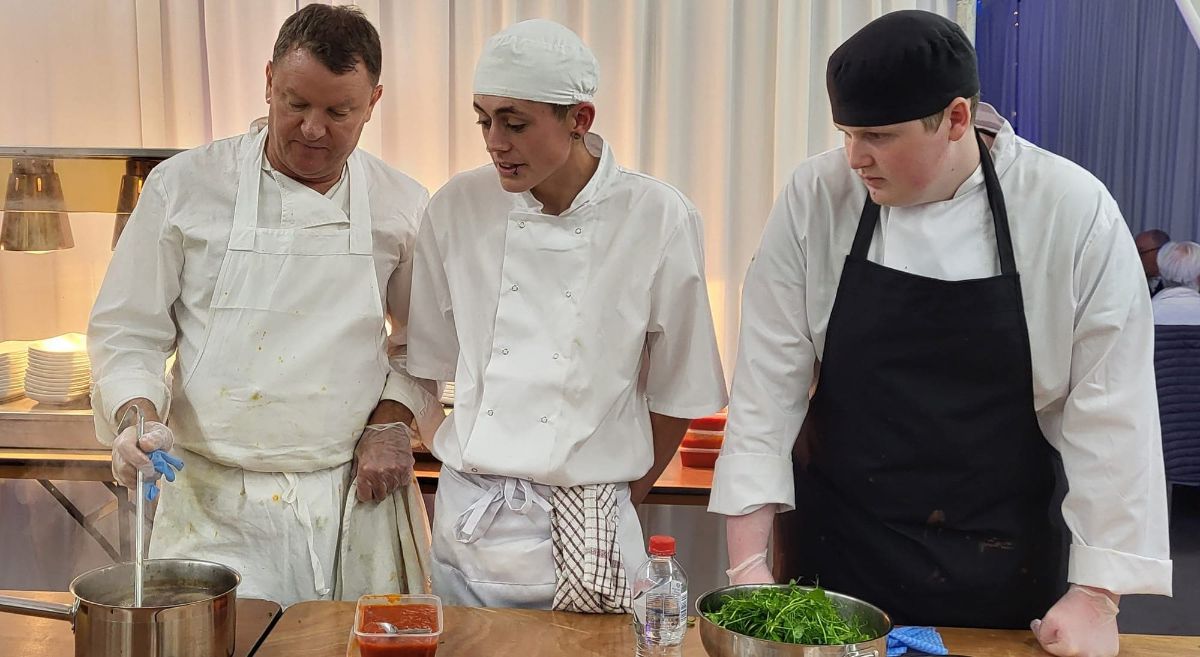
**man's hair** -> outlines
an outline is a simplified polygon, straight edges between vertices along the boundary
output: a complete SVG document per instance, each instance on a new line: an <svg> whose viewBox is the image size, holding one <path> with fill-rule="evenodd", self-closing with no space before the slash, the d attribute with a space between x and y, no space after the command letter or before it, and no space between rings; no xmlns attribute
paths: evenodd
<svg viewBox="0 0 1200 657"><path fill-rule="evenodd" d="M1188 241L1169 242L1162 246L1157 255L1157 262L1161 277L1167 286L1182 286L1194 290L1200 290L1200 244Z"/></svg>
<svg viewBox="0 0 1200 657"><path fill-rule="evenodd" d="M1165 231L1158 229L1150 229L1138 234L1135 239L1139 241L1144 239L1149 241L1151 248L1160 248L1165 244L1169 242L1171 238Z"/></svg>
<svg viewBox="0 0 1200 657"><path fill-rule="evenodd" d="M949 105L947 107L933 114L920 119L924 128L928 132L936 132L949 111ZM972 124L974 124L977 110L980 100L980 94L978 92L969 99Z"/></svg>
<svg viewBox="0 0 1200 657"><path fill-rule="evenodd" d="M356 6L334 6L322 4L310 4L288 17L281 27L273 50L272 63L278 63L282 57L298 48L302 48L314 56L333 73L342 74L352 71L358 62L362 62L369 75L372 85L377 84L380 76L382 59L380 39L376 29Z"/></svg>

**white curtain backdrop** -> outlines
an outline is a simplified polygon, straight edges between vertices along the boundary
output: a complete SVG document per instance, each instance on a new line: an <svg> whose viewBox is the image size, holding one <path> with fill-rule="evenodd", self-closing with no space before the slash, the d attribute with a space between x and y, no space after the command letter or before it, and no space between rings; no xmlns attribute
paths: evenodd
<svg viewBox="0 0 1200 657"><path fill-rule="evenodd" d="M869 20L891 10L919 7L963 20L962 0L363 0L358 3L379 29L384 46L383 99L360 144L434 190L455 172L487 161L471 110L470 77L485 37L513 22L534 17L555 19L578 31L602 63L596 130L611 143L620 162L677 185L705 215L710 293L724 357L731 364L736 340L740 283L777 190L798 161L836 145L824 84L825 61L834 47ZM281 22L304 3L293 0L38 0L0 0L0 75L8 102L0 103L0 145L189 147L242 132L251 120L265 113L263 72ZM8 303L0 304L0 338L45 337L46 331L82 330L87 308L80 307L99 280L83 281L52 328ZM46 262L80 259L69 252L44 256L0 255L0 277L8 279L28 268L60 270ZM102 274L108 247L90 239L75 249L96 254ZM0 298L20 296L10 285L0 284Z"/></svg>

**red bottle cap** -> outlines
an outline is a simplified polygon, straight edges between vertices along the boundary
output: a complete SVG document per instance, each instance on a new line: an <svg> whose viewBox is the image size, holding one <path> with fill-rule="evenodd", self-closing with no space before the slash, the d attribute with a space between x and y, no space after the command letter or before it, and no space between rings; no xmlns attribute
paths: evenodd
<svg viewBox="0 0 1200 657"><path fill-rule="evenodd" d="M674 556L676 553L676 539L670 536L660 535L655 535L650 537L649 544L649 553L654 556Z"/></svg>

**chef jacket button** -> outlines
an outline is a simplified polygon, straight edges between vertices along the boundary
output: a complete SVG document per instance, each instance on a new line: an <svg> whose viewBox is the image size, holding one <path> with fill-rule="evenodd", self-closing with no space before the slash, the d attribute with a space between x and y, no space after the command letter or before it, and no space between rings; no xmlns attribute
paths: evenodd
<svg viewBox="0 0 1200 657"><path fill-rule="evenodd" d="M513 291L517 291L519 290L519 286L515 284L511 286L511 290Z"/></svg>
<svg viewBox="0 0 1200 657"><path fill-rule="evenodd" d="M504 355L508 355L509 353L509 349L507 348L503 348L500 352Z"/></svg>
<svg viewBox="0 0 1200 657"><path fill-rule="evenodd" d="M488 416L493 416L494 414L494 410L490 409L486 411Z"/></svg>
<svg viewBox="0 0 1200 657"><path fill-rule="evenodd" d="M478 469L476 468L471 468L471 472L474 473L478 473Z"/></svg>
<svg viewBox="0 0 1200 657"><path fill-rule="evenodd" d="M565 292L565 296L568 298L571 298L572 296L572 292L568 290L568 291Z"/></svg>
<svg viewBox="0 0 1200 657"><path fill-rule="evenodd" d="M540 418L540 422L543 423L548 423L548 417L544 416Z"/></svg>
<svg viewBox="0 0 1200 657"><path fill-rule="evenodd" d="M576 228L575 231L576 234L582 234L582 228Z"/></svg>
<svg viewBox="0 0 1200 657"><path fill-rule="evenodd" d="M518 223L518 227L520 228L524 228L526 224L525 221L521 221Z"/></svg>
<svg viewBox="0 0 1200 657"><path fill-rule="evenodd" d="M558 353L554 353L552 357L554 359L558 359L560 358L560 354Z"/></svg>

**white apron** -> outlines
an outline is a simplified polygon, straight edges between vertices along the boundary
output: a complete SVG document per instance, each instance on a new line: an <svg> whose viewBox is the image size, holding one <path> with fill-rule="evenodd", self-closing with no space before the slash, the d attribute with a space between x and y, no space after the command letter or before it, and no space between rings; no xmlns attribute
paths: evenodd
<svg viewBox="0 0 1200 657"><path fill-rule="evenodd" d="M414 482L395 491L388 499L377 503L357 501L357 482L352 483L347 494L340 546L334 599L353 601L366 594L407 593L430 593L430 530L427 513L419 486Z"/></svg>
<svg viewBox="0 0 1200 657"><path fill-rule="evenodd" d="M216 283L205 337L195 363L180 363L170 422L185 468L176 481L163 489L150 546L150 556L210 559L231 566L242 574L241 595L275 600L283 605L333 596L336 558L346 508L349 471L354 447L382 391L388 370L383 309L372 254L371 221L365 173L358 152L349 157L349 230L335 227L346 222L346 214L328 199L313 194L303 208L296 208L297 228L257 228L259 182L266 134L265 130L251 140L242 160L229 244Z"/></svg>
<svg viewBox="0 0 1200 657"><path fill-rule="evenodd" d="M550 487L514 478L467 474L443 466L439 480L434 512L432 575L433 590L447 605L549 609L553 606L556 586L550 512L553 492ZM645 555L642 531L627 485L617 485L618 509L617 537L628 581L632 583Z"/></svg>

